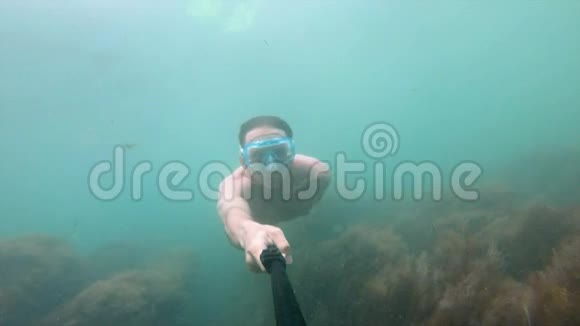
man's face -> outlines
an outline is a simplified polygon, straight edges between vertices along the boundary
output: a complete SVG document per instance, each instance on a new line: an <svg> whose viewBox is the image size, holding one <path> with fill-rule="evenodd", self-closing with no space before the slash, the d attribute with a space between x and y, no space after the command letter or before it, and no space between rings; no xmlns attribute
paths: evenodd
<svg viewBox="0 0 580 326"><path fill-rule="evenodd" d="M280 129L269 127L260 127L251 130L246 134L245 141L244 145L255 141L268 139L272 138L287 137L286 133ZM247 173L253 174L253 178L255 182L259 182L261 179L258 174L254 174L252 169L248 169ZM240 162L244 167L245 163L243 157L240 154Z"/></svg>

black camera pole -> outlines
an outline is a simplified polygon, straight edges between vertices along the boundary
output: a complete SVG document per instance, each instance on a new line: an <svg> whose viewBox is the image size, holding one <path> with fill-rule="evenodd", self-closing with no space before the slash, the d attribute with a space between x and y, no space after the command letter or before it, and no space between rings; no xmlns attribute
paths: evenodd
<svg viewBox="0 0 580 326"><path fill-rule="evenodd" d="M271 276L271 283L277 326L307 326L304 319L286 271L286 263L284 258L278 248L273 245L271 245L261 253L260 259L266 270Z"/></svg>

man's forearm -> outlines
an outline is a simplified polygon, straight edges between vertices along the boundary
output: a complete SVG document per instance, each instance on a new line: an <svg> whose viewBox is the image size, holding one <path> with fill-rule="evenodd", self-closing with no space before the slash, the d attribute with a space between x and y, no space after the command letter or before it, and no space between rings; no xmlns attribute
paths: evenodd
<svg viewBox="0 0 580 326"><path fill-rule="evenodd" d="M237 205L234 203L229 203L226 205L220 205L220 214L226 234L233 245L239 248L243 248L244 244L245 234L247 226L255 222L249 212L249 208L244 203L240 203Z"/></svg>

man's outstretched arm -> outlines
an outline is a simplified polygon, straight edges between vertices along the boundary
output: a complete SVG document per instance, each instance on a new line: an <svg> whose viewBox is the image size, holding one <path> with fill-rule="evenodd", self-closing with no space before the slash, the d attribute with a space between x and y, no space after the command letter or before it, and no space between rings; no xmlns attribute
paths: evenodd
<svg viewBox="0 0 580 326"><path fill-rule="evenodd" d="M275 244L286 258L288 263L291 263L290 246L281 229L270 225L263 225L255 221L252 215L249 205L243 196L243 176L237 170L234 174L225 178L220 185L220 195L218 201L218 212L224 226L226 234L233 245L245 251L246 262L251 270L256 271L266 271L260 260L260 256L263 250L270 244Z"/></svg>

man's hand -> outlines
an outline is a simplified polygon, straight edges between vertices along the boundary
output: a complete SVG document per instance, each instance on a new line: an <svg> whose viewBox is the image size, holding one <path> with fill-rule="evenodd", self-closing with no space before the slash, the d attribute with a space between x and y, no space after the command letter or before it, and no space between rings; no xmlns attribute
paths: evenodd
<svg viewBox="0 0 580 326"><path fill-rule="evenodd" d="M243 233L242 246L245 252L246 263L251 271L256 272L264 272L266 271L260 259L261 252L266 249L268 245L273 244L277 247L285 258L287 264L292 264L292 258L290 254L290 246L281 229L277 227L269 225L264 225L251 221L246 221L243 226Z"/></svg>

